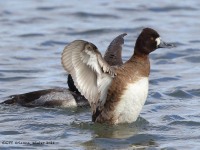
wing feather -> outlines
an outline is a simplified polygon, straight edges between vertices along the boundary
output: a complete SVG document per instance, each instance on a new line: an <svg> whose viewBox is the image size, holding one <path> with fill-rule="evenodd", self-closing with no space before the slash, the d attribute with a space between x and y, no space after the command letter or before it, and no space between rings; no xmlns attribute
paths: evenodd
<svg viewBox="0 0 200 150"><path fill-rule="evenodd" d="M104 101L107 94L107 90L103 90L106 89L110 84L105 83L109 80L111 84L112 79L111 79L115 74L115 72L113 68L109 66L107 62L103 59L100 53L97 49L95 45L86 41L81 40L77 40L75 41L74 41L64 48L62 55L62 64L66 71L70 74L71 74L74 81L74 83L77 88L81 93L83 95L87 98L91 106L93 111L95 111L99 98L101 102L103 96ZM107 78L109 79L104 79Z"/></svg>
<svg viewBox="0 0 200 150"><path fill-rule="evenodd" d="M122 57L121 52L122 54L122 46L124 43L124 36L128 35L126 33L122 33L124 34L121 34L114 39L110 44L107 49L105 53L104 58L108 63L108 64L112 66L121 65L123 64Z"/></svg>

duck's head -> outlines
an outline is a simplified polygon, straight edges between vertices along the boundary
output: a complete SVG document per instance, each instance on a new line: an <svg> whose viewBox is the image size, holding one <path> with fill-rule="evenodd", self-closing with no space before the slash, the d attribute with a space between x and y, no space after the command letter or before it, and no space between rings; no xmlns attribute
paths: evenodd
<svg viewBox="0 0 200 150"><path fill-rule="evenodd" d="M167 43L161 40L160 35L154 30L150 28L144 28L140 34L137 40L136 41L135 49L135 53L143 54L147 55L153 51L159 48L169 48L174 47L174 45Z"/></svg>

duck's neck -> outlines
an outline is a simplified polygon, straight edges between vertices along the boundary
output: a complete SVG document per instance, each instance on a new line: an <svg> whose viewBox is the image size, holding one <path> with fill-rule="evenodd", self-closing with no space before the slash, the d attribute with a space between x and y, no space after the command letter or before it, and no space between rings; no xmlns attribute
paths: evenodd
<svg viewBox="0 0 200 150"><path fill-rule="evenodd" d="M139 53L136 51L134 51L134 53L130 59L126 62L127 66L131 66L133 67L138 66L138 68L140 68L141 73L145 76L149 76L150 72L150 66L149 55L144 54L140 53Z"/></svg>
<svg viewBox="0 0 200 150"><path fill-rule="evenodd" d="M148 54L140 53L139 51L135 50L133 55L132 56L128 61L129 62L135 62L140 63L146 65L144 64L149 64L149 55Z"/></svg>

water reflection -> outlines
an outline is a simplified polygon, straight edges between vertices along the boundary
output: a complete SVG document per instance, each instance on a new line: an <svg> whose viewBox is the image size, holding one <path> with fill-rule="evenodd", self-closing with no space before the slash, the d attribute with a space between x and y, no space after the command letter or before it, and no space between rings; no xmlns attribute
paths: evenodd
<svg viewBox="0 0 200 150"><path fill-rule="evenodd" d="M73 122L71 125L74 127L79 128L83 130L90 130L93 134L94 137L99 138L120 138L128 138L133 136L134 135L138 134L138 132L139 132L147 127L149 123L143 118L139 117L136 122L129 124L123 124L115 125L103 124L88 122Z"/></svg>
<svg viewBox="0 0 200 150"><path fill-rule="evenodd" d="M143 118L139 117L137 121L135 123L127 124L111 125L113 126L106 124L101 124L89 122L73 122L70 126L75 127L82 130L82 131L85 130L90 133L93 138L91 138L91 140L84 142L80 145L82 145L87 149L94 149L98 147L98 148L103 149L109 149L118 148L116 149L136 148L144 148L158 145L155 142L158 137L156 135L146 134L142 134L142 132L148 128L149 128L149 122Z"/></svg>

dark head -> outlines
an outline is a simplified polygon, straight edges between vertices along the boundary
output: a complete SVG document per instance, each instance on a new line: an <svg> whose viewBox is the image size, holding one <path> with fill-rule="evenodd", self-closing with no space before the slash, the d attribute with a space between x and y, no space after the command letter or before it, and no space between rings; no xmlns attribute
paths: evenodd
<svg viewBox="0 0 200 150"><path fill-rule="evenodd" d="M173 47L173 45L169 44L166 43L162 41L159 34L154 30L150 28L144 28L142 32L140 34L137 40L136 41L135 49L135 53L143 54L147 55L158 48L166 48Z"/></svg>

